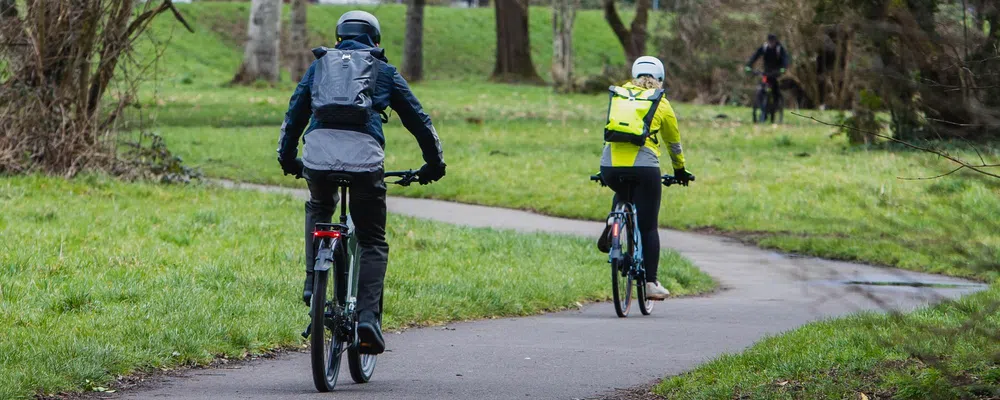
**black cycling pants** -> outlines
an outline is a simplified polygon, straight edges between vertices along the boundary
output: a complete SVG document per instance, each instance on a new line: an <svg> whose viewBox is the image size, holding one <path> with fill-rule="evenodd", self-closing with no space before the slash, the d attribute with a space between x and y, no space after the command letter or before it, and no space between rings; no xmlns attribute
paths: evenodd
<svg viewBox="0 0 1000 400"><path fill-rule="evenodd" d="M371 172L341 172L352 176L352 181L348 191L350 216L354 224L359 246L360 267L357 300L357 311L370 310L380 314L379 306L387 267L389 247L385 239L386 217L386 186L384 182L384 172L380 170ZM313 243L313 231L316 223L329 223L336 210L339 199L338 189L325 178L334 171L321 171L304 168L303 175L308 184L310 199L305 204L305 246L306 272L314 271L316 249Z"/></svg>
<svg viewBox="0 0 1000 400"><path fill-rule="evenodd" d="M631 201L636 208L638 228L642 238L643 256L647 282L655 282L657 278L658 265L660 253L660 242L658 232L658 219L662 190L661 172L659 167L601 167L601 172L604 180L615 193L612 205L612 210L619 201ZM636 184L625 184L620 181L621 177L630 176L637 178Z"/></svg>

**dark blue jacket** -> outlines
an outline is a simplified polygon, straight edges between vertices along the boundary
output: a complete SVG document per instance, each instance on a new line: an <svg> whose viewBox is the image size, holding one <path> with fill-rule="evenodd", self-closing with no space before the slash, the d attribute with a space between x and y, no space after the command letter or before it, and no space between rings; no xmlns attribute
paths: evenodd
<svg viewBox="0 0 1000 400"><path fill-rule="evenodd" d="M381 112L391 107L399 117L405 127L415 136L421 149L424 161L433 164L443 162L441 146L430 118L424 111L405 80L398 72L396 68L388 63L383 56L380 71L373 89L372 98L373 109ZM317 129L315 118L309 123L313 112L311 104L311 88L317 62L313 62L299 83L290 100L278 144L279 159L290 159L296 157L299 138ZM341 50L361 50L375 47L366 35L350 40L343 40L334 47ZM382 121L378 118L372 118L366 129L366 133L374 137L380 146L385 147L385 139L382 129ZM318 58L325 54L325 50L321 48L313 51Z"/></svg>
<svg viewBox="0 0 1000 400"><path fill-rule="evenodd" d="M771 46L766 42L759 48L755 52L748 61L746 65L751 67L758 59L763 58L764 68L765 74L772 75L777 73L780 69L788 67L789 59L787 52L780 42L775 46Z"/></svg>

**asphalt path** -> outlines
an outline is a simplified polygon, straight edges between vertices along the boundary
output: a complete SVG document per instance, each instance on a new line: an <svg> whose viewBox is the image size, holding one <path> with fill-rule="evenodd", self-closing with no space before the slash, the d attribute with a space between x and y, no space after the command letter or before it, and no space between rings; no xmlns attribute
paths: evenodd
<svg viewBox="0 0 1000 400"><path fill-rule="evenodd" d="M677 250L720 283L720 290L710 295L672 299L656 304L652 316L642 316L634 305L630 318L618 319L610 303L591 304L576 310L522 318L493 319L386 334L388 352L380 356L373 381L362 386L351 382L345 360L336 392L318 394L312 385L308 353L291 353L223 368L193 369L176 376L155 378L138 388L118 393L114 397L126 399L569 399L602 397L617 389L647 384L662 377L681 373L721 354L740 351L766 335L776 334L816 320L843 315L862 310L904 310L968 293L985 287L964 280L895 269L788 255L749 246L727 238L661 229L661 246ZM597 237L604 223L549 217L522 211L420 199L389 198L389 212L461 225ZM302 190L225 182L229 187L285 193L304 198L308 194ZM941 284L930 287L866 284L875 282Z"/></svg>

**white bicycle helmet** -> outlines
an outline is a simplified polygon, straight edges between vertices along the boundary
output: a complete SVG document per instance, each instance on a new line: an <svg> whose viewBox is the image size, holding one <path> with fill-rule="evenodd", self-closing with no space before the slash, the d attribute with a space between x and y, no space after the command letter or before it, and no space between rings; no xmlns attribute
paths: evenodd
<svg viewBox="0 0 1000 400"><path fill-rule="evenodd" d="M643 75L649 75L662 82L665 76L664 68L662 62L656 58L651 56L642 56L635 60L632 66L631 74L633 78L637 78Z"/></svg>

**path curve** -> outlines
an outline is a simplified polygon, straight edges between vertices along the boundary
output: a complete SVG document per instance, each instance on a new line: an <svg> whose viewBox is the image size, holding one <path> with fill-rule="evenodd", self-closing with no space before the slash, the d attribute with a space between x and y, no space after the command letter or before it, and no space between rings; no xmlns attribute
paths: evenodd
<svg viewBox="0 0 1000 400"><path fill-rule="evenodd" d="M345 367L337 391L328 395L314 392L307 353L291 353L273 359L254 361L228 369L196 369L115 397L129 399L449 399L569 399L598 397L616 389L646 384L664 376L681 373L726 352L737 352L764 336L792 329L811 321L858 311L891 307L904 310L945 298L953 298L984 287L964 280L888 268L786 255L749 246L729 239L670 230L660 230L661 245L677 250L722 284L722 290L710 296L674 299L658 304L652 316L637 315L618 320L610 304L593 304L578 310L521 318L510 318L451 324L447 326L411 330L386 336L389 352L380 357L374 380L365 386L351 383ZM436 220L455 224L533 232L538 231L596 237L603 227L601 223L550 217L519 211L431 200L390 197L387 206L392 213ZM901 286L858 286L843 283L850 281L914 281L957 285L930 289ZM223 182L224 186L308 196L305 190Z"/></svg>

